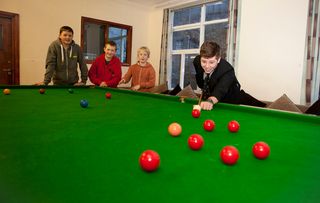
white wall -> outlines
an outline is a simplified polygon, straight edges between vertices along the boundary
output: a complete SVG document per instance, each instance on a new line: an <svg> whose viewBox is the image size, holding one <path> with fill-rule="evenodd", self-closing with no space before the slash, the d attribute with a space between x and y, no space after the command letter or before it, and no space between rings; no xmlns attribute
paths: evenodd
<svg viewBox="0 0 320 203"><path fill-rule="evenodd" d="M296 103L300 103L301 96L303 69L303 62L305 47L306 28L307 18L308 0L302 0L294 1L288 0L242 0L239 46L239 60L237 70L238 78L242 85L243 89L247 91L259 99L273 101L285 93L291 99Z"/></svg>
<svg viewBox="0 0 320 203"><path fill-rule="evenodd" d="M236 69L238 78L244 90L261 100L273 101L285 93L296 103L300 103L303 74L303 63L307 16L308 0L298 0L294 1L288 0L242 0L240 17L239 50L239 61ZM149 47L151 51L150 61L158 73L159 67L161 40L163 7L154 8L139 4L129 3L124 0L71 0L67 1L61 0L52 1L38 0L30 0L26 3L18 0L1 0L0 5L1 10L20 14L20 56L21 84L30 84L42 80L44 71L44 63L48 45L57 37L60 26L69 25L74 28L76 42L80 43L81 16L88 17L132 25L133 29L132 63L136 61L136 51L139 47L144 45ZM181 1L182 5L192 0ZM124 66L123 73L128 69Z"/></svg>

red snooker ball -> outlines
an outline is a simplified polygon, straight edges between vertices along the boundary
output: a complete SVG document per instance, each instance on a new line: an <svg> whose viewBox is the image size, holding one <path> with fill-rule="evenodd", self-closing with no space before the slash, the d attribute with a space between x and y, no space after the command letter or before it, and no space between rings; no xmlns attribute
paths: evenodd
<svg viewBox="0 0 320 203"><path fill-rule="evenodd" d="M142 169L148 172L156 171L160 164L160 157L158 153L152 150L145 150L141 155L139 159L139 162Z"/></svg>
<svg viewBox="0 0 320 203"><path fill-rule="evenodd" d="M192 112L192 116L195 118L199 118L200 116L200 110L196 109L193 109Z"/></svg>
<svg viewBox="0 0 320 203"><path fill-rule="evenodd" d="M181 125L175 122L173 123L172 123L168 126L168 130L169 134L175 137L180 135L182 131L182 129Z"/></svg>
<svg viewBox="0 0 320 203"><path fill-rule="evenodd" d="M239 157L239 152L237 148L233 146L226 146L221 150L220 155L220 156L223 162L228 165L232 165L236 164L237 161Z"/></svg>
<svg viewBox="0 0 320 203"><path fill-rule="evenodd" d="M253 146L252 151L255 157L259 159L265 159L269 156L270 152L270 148L268 144L264 142L260 142L262 141L255 143Z"/></svg>
<svg viewBox="0 0 320 203"><path fill-rule="evenodd" d="M111 93L107 92L105 95L105 96L107 99L111 99L111 95L112 97Z"/></svg>
<svg viewBox="0 0 320 203"><path fill-rule="evenodd" d="M40 90L39 88L39 93L42 94L46 93L45 92L45 89L41 88Z"/></svg>
<svg viewBox="0 0 320 203"><path fill-rule="evenodd" d="M228 128L230 132L237 132L239 130L240 126L240 125L237 121L233 120L228 123Z"/></svg>
<svg viewBox="0 0 320 203"><path fill-rule="evenodd" d="M203 126L206 131L210 131L214 130L215 126L215 124L213 120L208 120L210 119L204 121Z"/></svg>
<svg viewBox="0 0 320 203"><path fill-rule="evenodd" d="M204 143L204 140L202 136L198 134L192 134L188 139L188 143L189 147L193 150L197 150L201 149Z"/></svg>

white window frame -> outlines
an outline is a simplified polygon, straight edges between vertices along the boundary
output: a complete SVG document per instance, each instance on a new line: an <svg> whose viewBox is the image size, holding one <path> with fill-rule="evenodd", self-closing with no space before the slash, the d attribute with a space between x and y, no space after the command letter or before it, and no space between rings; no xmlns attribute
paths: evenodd
<svg viewBox="0 0 320 203"><path fill-rule="evenodd" d="M168 43L167 62L168 66L167 73L168 88L170 89L174 88L171 82L172 68L171 63L172 65L172 55L181 55L180 68L180 80L179 85L182 89L184 87L185 61L185 55L188 54L199 54L201 44L204 42L205 28L206 25L221 23L228 22L229 20L228 18L209 21L205 21L206 11L206 5L215 2L213 1L210 2L192 5L193 6L201 5L201 13L200 22L191 24L177 26L173 26L173 21L174 17L173 13L178 9L176 8L169 9L169 13L168 34ZM173 32L178 31L189 30L192 29L200 29L199 48L197 49L189 49L173 50L173 46L172 42ZM179 7L179 9L191 7L190 5L183 7ZM198 86L197 88L198 92L200 90Z"/></svg>

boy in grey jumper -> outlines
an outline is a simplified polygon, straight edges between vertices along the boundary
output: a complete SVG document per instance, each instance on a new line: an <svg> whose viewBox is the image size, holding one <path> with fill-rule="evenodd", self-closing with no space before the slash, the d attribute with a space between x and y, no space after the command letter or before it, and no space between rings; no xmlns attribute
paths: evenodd
<svg viewBox="0 0 320 203"><path fill-rule="evenodd" d="M83 57L83 55L80 46L76 44L73 40L73 31L71 27L67 26L64 26L60 28L59 38L53 42L49 45L46 61L46 70L43 82L36 83L36 85L47 85L53 80L53 85L85 85L87 80L88 69ZM81 80L79 83L78 68L78 63L81 73Z"/></svg>

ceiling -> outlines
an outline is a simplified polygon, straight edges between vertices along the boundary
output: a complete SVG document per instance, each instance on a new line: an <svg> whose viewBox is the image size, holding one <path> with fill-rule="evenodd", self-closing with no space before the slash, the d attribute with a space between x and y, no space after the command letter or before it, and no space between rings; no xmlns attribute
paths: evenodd
<svg viewBox="0 0 320 203"><path fill-rule="evenodd" d="M142 4L146 6L157 7L164 7L172 5L181 4L190 2L190 0L126 0L129 2L135 3ZM191 0L194 1L196 0Z"/></svg>
<svg viewBox="0 0 320 203"><path fill-rule="evenodd" d="M147 5L154 6L165 4L172 2L172 0L127 0L127 1L135 3L143 4Z"/></svg>

